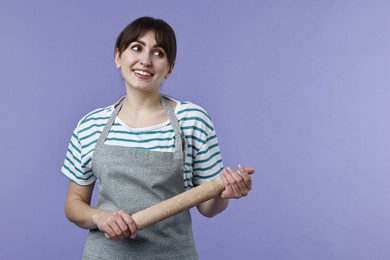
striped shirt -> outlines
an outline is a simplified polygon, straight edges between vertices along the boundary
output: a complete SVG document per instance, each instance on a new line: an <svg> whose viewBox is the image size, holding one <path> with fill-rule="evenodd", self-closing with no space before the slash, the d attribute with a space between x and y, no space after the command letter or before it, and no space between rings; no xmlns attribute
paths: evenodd
<svg viewBox="0 0 390 260"><path fill-rule="evenodd" d="M184 188L189 189L211 179L217 178L219 174L223 169L223 165L216 134L212 121L204 109L190 102L182 102L172 99L176 104L175 113L187 142L186 156L183 175ZM61 170L63 174L76 183L80 185L88 185L93 183L97 179L91 168L91 163L95 147L99 137L114 110L114 104L110 106L94 110L82 118L72 134L71 139L66 154L65 160ZM153 151L173 152L175 148L174 141L174 131L169 120L159 124L148 127L140 128L132 128L127 125L117 116L108 134L105 144L123 146L138 149L145 149Z"/></svg>

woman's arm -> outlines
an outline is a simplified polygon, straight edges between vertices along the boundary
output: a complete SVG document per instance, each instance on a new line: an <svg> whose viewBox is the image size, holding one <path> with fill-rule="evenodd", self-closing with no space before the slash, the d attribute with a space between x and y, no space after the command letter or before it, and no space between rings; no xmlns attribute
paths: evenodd
<svg viewBox="0 0 390 260"><path fill-rule="evenodd" d="M75 224L82 228L89 229L98 229L107 234L114 240L119 240L127 237L136 238L136 226L134 221L131 216L122 210L111 212L98 209L91 207L90 205L94 184L84 186L78 185L71 181L69 186L68 193L66 200L65 213L68 219Z"/></svg>
<svg viewBox="0 0 390 260"><path fill-rule="evenodd" d="M98 227L92 221L92 216L98 212L98 210L91 207L90 204L93 190L94 186L94 183L90 185L84 186L78 185L71 181L69 186L66 200L65 211L66 217L72 222L82 228L87 229L94 229Z"/></svg>
<svg viewBox="0 0 390 260"><path fill-rule="evenodd" d="M203 215L210 218L220 213L225 210L228 205L228 199L234 198L239 199L239 198L247 196L252 187L252 182L251 178L248 174L254 172L254 168L244 168L243 166L239 165L237 170L232 169L229 167L224 170L220 175L221 180L225 183L225 190L221 193L220 197L213 198L197 206L199 212Z"/></svg>
<svg viewBox="0 0 390 260"><path fill-rule="evenodd" d="M210 218L220 213L224 210L225 210L228 205L229 202L228 199L222 199L221 197L218 197L211 199L203 203L198 205L197 208L198 210L202 215Z"/></svg>

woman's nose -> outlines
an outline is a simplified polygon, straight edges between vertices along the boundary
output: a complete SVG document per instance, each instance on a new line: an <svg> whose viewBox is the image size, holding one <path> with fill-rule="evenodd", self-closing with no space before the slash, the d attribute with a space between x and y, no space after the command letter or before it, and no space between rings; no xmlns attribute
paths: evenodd
<svg viewBox="0 0 390 260"><path fill-rule="evenodd" d="M151 58L149 54L147 53L143 53L145 54L141 55L140 60L141 65L146 66L151 66Z"/></svg>

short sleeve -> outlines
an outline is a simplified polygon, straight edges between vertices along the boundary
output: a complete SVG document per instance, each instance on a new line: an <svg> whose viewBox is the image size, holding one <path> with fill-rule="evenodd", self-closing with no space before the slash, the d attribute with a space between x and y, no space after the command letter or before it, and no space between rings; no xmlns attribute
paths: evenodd
<svg viewBox="0 0 390 260"><path fill-rule="evenodd" d="M193 166L193 184L196 186L201 184L207 181L219 178L219 174L223 171L223 163L219 146L216 133L214 129L208 133L207 138L205 142L196 154Z"/></svg>
<svg viewBox="0 0 390 260"><path fill-rule="evenodd" d="M77 127L72 134L66 154L65 160L61 170L63 174L67 177L72 181L79 185L88 185L93 183L96 179L96 178L91 169L86 166L82 163L83 159L82 151L82 147L79 140Z"/></svg>

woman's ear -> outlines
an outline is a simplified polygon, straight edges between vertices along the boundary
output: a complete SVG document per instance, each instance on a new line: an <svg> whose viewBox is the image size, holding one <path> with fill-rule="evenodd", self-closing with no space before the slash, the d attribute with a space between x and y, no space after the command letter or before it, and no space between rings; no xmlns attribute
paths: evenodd
<svg viewBox="0 0 390 260"><path fill-rule="evenodd" d="M165 75L165 79L168 79L172 72L175 65L175 62L173 62L170 66L168 73Z"/></svg>
<svg viewBox="0 0 390 260"><path fill-rule="evenodd" d="M117 69L118 67L118 70L121 66L120 54L118 49L116 49L115 52L115 63Z"/></svg>

